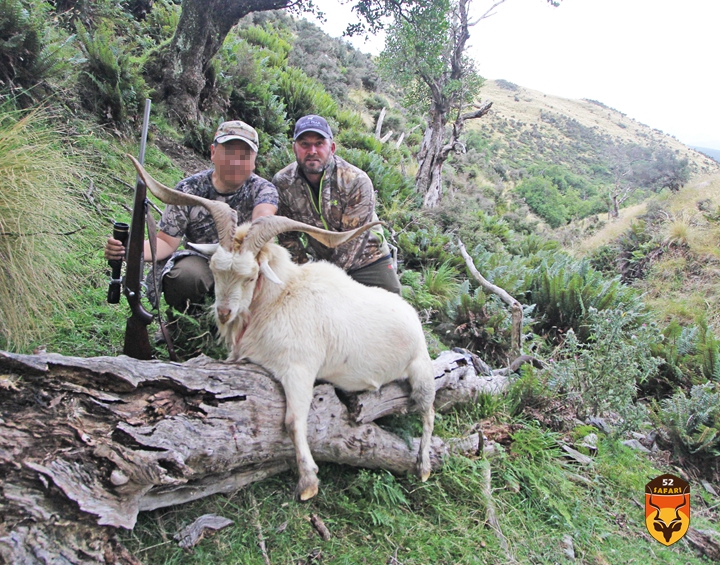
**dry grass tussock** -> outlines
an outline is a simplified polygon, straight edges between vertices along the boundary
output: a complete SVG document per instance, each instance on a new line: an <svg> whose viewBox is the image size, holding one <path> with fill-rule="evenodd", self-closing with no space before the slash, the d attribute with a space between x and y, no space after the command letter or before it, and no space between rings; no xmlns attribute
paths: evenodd
<svg viewBox="0 0 720 565"><path fill-rule="evenodd" d="M615 219L610 219L607 213L599 214L598 217L605 225L591 236L578 242L573 250L576 256L585 256L602 245L605 245L616 239L629 228L633 221L644 214L647 209L646 203L641 203L636 205L621 209L619 218Z"/></svg>
<svg viewBox="0 0 720 565"><path fill-rule="evenodd" d="M704 211L712 213L720 210L720 173L695 177L677 193L665 194L654 198L666 212L667 220L664 224L666 242L686 245L694 252L700 254L710 254L720 257L720 229L717 223L707 220L700 208ZM619 219L608 220L608 214L600 214L599 219L606 224L591 236L577 243L575 249L576 256L584 256L601 246L609 243L616 239L630 227L631 223L647 211L648 202L621 209Z"/></svg>
<svg viewBox="0 0 720 565"><path fill-rule="evenodd" d="M42 111L35 111L25 115L7 114L0 116L0 340L7 349L18 349L28 345L32 338L50 330L50 317L53 312L63 309L73 292L71 281L64 272L62 264L73 245L73 238L66 234L80 229L87 218L80 203L69 190L73 182L74 164L66 152L61 135L51 128L49 117Z"/></svg>
<svg viewBox="0 0 720 565"><path fill-rule="evenodd" d="M677 193L669 195L662 204L664 209L668 212L668 219L665 225L667 242L686 245L694 254L716 258L720 257L720 183L720 174L701 176L693 179L689 184Z"/></svg>

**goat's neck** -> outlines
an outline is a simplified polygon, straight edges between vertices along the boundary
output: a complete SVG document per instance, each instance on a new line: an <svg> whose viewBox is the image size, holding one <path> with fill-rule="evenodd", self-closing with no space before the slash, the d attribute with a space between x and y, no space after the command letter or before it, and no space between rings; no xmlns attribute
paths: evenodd
<svg viewBox="0 0 720 565"><path fill-rule="evenodd" d="M300 267L292 262L286 255L285 250L281 248L280 253L273 253L269 261L269 266L277 276L281 280L283 284L277 284L267 279L261 275L258 279L250 306L250 310L251 314L259 309L263 309L265 305L278 299L285 289L288 282L297 277L297 271Z"/></svg>

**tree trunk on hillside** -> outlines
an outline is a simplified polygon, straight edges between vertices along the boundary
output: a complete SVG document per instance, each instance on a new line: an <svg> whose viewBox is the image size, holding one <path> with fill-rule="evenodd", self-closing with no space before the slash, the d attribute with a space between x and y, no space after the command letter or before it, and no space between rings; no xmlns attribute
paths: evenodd
<svg viewBox="0 0 720 565"><path fill-rule="evenodd" d="M136 565L140 562L118 542L114 528L133 528L139 512L184 503L217 493L226 493L293 467L294 448L283 428L285 404L282 386L260 367L252 364L230 364L199 357L182 364L135 360L125 356L82 359L55 355L26 356L0 352L0 516L0 563L30 565L51 563ZM409 385L396 381L373 393L342 395L342 402L331 385L316 385L309 423L310 446L317 461L331 461L406 474L414 468L419 440L410 449L402 439L371 423L379 417L408 410ZM478 376L474 368L477 360L468 355L447 352L434 362L437 394L435 408L441 412L458 403L474 401L480 392L495 393L506 387L504 375ZM480 442L478 434L452 442L433 438L431 450L433 468L437 471L445 454L455 451L477 453ZM295 485L288 485L289 498Z"/></svg>
<svg viewBox="0 0 720 565"><path fill-rule="evenodd" d="M206 85L206 76L211 60L219 50L225 38L231 29L241 18L250 13L284 8L295 3L290 0L183 0L181 14L175 33L169 46L160 57L160 76L155 77L161 80L160 90L169 107L172 117L181 123L185 123L197 120L200 116L199 104L201 94Z"/></svg>
<svg viewBox="0 0 720 565"><path fill-rule="evenodd" d="M419 166L415 181L417 191L423 195L424 207L434 207L439 204L442 194L442 168L450 153L459 149L464 152L464 148L458 141L466 120L481 117L489 111L491 103L486 104L476 112L461 114L466 101L466 88L473 88L465 83L474 75L474 70L468 66L465 50L470 34L470 28L491 14L493 10L506 0L499 0L483 15L474 22L467 20L471 0L458 0L454 7L453 17L448 47L451 53L448 62L448 67L443 73L432 75L421 72L418 78L428 87L431 100L427 126L417 158ZM457 116L450 139L445 143L446 129L451 113L456 113Z"/></svg>
<svg viewBox="0 0 720 565"><path fill-rule="evenodd" d="M423 195L423 203L425 207L434 207L439 204L442 194L442 167L452 151L465 151L464 147L459 140L466 120L481 117L488 113L492 106L492 102L488 102L479 107L476 111L466 113L459 116L453 125L452 133L447 143L444 142L446 121L444 116L439 109L431 112L431 122L426 129L418 156L419 169L416 175L416 190Z"/></svg>

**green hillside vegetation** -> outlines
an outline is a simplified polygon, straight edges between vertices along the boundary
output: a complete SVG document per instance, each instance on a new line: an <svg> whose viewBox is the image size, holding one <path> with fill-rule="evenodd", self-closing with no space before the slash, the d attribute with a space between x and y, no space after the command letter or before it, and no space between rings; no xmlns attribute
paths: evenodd
<svg viewBox="0 0 720 565"><path fill-rule="evenodd" d="M523 350L544 362L542 370L527 364L514 375L508 392L437 416L436 435L455 438L479 430L498 446L495 458L452 456L427 483L379 471L321 464L319 496L307 503L293 502L294 472L280 474L233 493L142 514L135 530L120 533L124 544L145 564L267 564L257 542L262 538L271 563L400 563L404 565L578 562L601 565L627 562L710 563L686 538L667 548L648 537L642 502L646 482L668 471L692 482L692 525L717 544L720 477L720 282L720 169L714 161L596 101L568 101L501 81L486 81L481 98L493 101L493 113L466 128L464 151L447 163L445 195L439 207L424 210L413 183L423 118L401 106L401 94L381 80L370 57L324 34L314 25L281 12L251 14L233 29L215 58L203 98L203 120L178 126L153 82L152 54L168 42L178 22L180 3L158 0L144 19L132 14L133 2L69 2L71 9L58 14L59 2L0 1L0 349L28 353L36 349L76 356L119 355L128 307L105 303L110 269L101 254L113 220L129 221L135 175L125 153L137 154L142 102L154 99L145 168L167 186L209 165L207 150L216 124L223 119L243 119L258 128L261 143L258 173L268 178L292 160L289 134L296 118L307 113L323 113L337 132L338 154L366 171L374 183L387 238L397 249L404 298L419 311L432 355L454 346L470 350L495 369L512 362L510 310L494 295L486 293L468 273L457 244L462 240L481 274L524 304ZM177 341L183 359L202 353L222 359L210 319L183 318ZM191 554L179 549L173 533L208 511L232 518L236 524L203 541ZM412 415L388 419L382 424L405 437L418 436L419 418ZM612 188L631 188L617 219L608 218ZM318 514L333 534L329 542L316 537L307 517ZM384 144L373 133L381 109L387 108L382 134L394 132ZM565 445L592 457L590 463L566 456ZM628 448L626 440L635 440L653 453ZM168 359L166 350L158 345L157 358ZM487 522L494 511L498 528Z"/></svg>

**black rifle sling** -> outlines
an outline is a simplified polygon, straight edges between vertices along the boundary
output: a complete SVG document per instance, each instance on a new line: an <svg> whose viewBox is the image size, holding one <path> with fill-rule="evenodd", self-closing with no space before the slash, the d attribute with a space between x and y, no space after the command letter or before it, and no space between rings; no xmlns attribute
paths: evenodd
<svg viewBox="0 0 720 565"><path fill-rule="evenodd" d="M167 346L169 355L172 361L178 361L169 331L163 321L160 310L159 303L160 297L158 279L156 250L157 242L157 230L155 221L149 206L146 205L146 222L152 259L152 265L154 276L152 277L156 296L158 301L158 322Z"/></svg>

